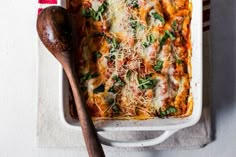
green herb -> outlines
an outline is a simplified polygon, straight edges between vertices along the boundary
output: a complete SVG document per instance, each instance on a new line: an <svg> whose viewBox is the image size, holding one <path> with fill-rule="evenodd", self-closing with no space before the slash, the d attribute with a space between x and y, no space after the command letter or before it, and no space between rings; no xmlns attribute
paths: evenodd
<svg viewBox="0 0 236 157"><path fill-rule="evenodd" d="M98 61L96 60L102 57L102 54L98 51L96 51L92 53L92 58L93 62L94 62Z"/></svg>
<svg viewBox="0 0 236 157"><path fill-rule="evenodd" d="M96 21L100 20L100 18L102 15L106 10L108 6L108 4L106 1L100 6L99 7L97 11L93 17Z"/></svg>
<svg viewBox="0 0 236 157"><path fill-rule="evenodd" d="M92 17L94 20L99 21L101 16L102 16L102 14L106 11L108 4L106 1L100 6L99 7L97 11L96 11L92 8L87 8L89 9L82 8L82 15L87 18L88 18Z"/></svg>
<svg viewBox="0 0 236 157"><path fill-rule="evenodd" d="M175 58L175 62L178 64L182 64L183 62L181 59L180 60L176 54L174 57Z"/></svg>
<svg viewBox="0 0 236 157"><path fill-rule="evenodd" d="M89 75L90 77L90 72L89 72L85 74L80 77L79 81L81 84L85 82L87 79L88 81Z"/></svg>
<svg viewBox="0 0 236 157"><path fill-rule="evenodd" d="M136 29L137 25L137 21L136 21L132 18L130 18L130 26L134 29Z"/></svg>
<svg viewBox="0 0 236 157"><path fill-rule="evenodd" d="M92 53L92 59L94 63L95 61L96 63L97 59L101 58L102 54L100 52L96 51Z"/></svg>
<svg viewBox="0 0 236 157"><path fill-rule="evenodd" d="M139 0L128 0L128 5L132 7L133 8L139 8L138 1Z"/></svg>
<svg viewBox="0 0 236 157"><path fill-rule="evenodd" d="M100 52L96 51L95 54L95 55L97 59L100 58L101 58L102 54Z"/></svg>
<svg viewBox="0 0 236 157"><path fill-rule="evenodd" d="M161 108L159 108L159 113L161 118L163 118L167 115L166 112L161 110Z"/></svg>
<svg viewBox="0 0 236 157"><path fill-rule="evenodd" d="M89 79L98 77L100 75L98 73L94 73L90 75Z"/></svg>
<svg viewBox="0 0 236 157"><path fill-rule="evenodd" d="M83 86L79 88L83 91L86 91L87 89L87 87L85 86Z"/></svg>
<svg viewBox="0 0 236 157"><path fill-rule="evenodd" d="M92 35L92 37L103 37L104 35L104 33L102 32L94 32Z"/></svg>
<svg viewBox="0 0 236 157"><path fill-rule="evenodd" d="M177 21L175 19L172 23L172 27L175 32L177 29Z"/></svg>
<svg viewBox="0 0 236 157"><path fill-rule="evenodd" d="M162 69L163 65L163 61L159 60L158 60L156 64L156 66L155 64L153 68L156 72L160 72Z"/></svg>
<svg viewBox="0 0 236 157"><path fill-rule="evenodd" d="M104 12L105 12L108 6L108 2L104 1L104 3L100 6L99 7L97 12L103 13Z"/></svg>
<svg viewBox="0 0 236 157"><path fill-rule="evenodd" d="M119 82L119 77L116 75L111 78L117 82L118 80Z"/></svg>
<svg viewBox="0 0 236 157"><path fill-rule="evenodd" d="M109 92L115 93L116 92L114 86L114 85L108 89L108 93Z"/></svg>
<svg viewBox="0 0 236 157"><path fill-rule="evenodd" d="M145 42L142 43L144 44L142 44L144 48L146 48L155 42L155 39L153 35L151 33L148 37L147 35L147 38Z"/></svg>
<svg viewBox="0 0 236 157"><path fill-rule="evenodd" d="M157 19L163 23L164 24L165 24L165 20L161 15L156 12L153 12L152 15L155 19Z"/></svg>
<svg viewBox="0 0 236 157"><path fill-rule="evenodd" d="M96 13L94 13L93 16L92 16L95 21L99 21L101 16L102 16L100 12Z"/></svg>
<svg viewBox="0 0 236 157"><path fill-rule="evenodd" d="M164 35L161 39L160 41L160 45L163 46L168 38L172 39L170 40L175 40L176 39L174 35L170 32L167 30L165 30L165 34Z"/></svg>
<svg viewBox="0 0 236 157"><path fill-rule="evenodd" d="M120 78L116 75L111 78L115 81L114 82L113 86L112 86L108 89L108 93L109 92L115 93L118 87L119 89L120 85L121 87L124 86L125 86L125 82Z"/></svg>
<svg viewBox="0 0 236 157"><path fill-rule="evenodd" d="M170 32L167 30L165 30L165 33L169 36L171 40L175 40L176 39L174 35Z"/></svg>
<svg viewBox="0 0 236 157"><path fill-rule="evenodd" d="M117 104L114 104L112 107L113 112L116 114L118 114L120 110L120 109Z"/></svg>
<svg viewBox="0 0 236 157"><path fill-rule="evenodd" d="M120 79L116 74L115 77L114 75L112 79L116 81L114 82L118 85L123 86L125 85L125 83L122 79L121 81L121 77Z"/></svg>
<svg viewBox="0 0 236 157"><path fill-rule="evenodd" d="M141 24L141 23L137 21L132 18L130 18L130 24L131 28L135 31L133 32L136 33L136 30L142 30L146 27L145 26Z"/></svg>
<svg viewBox="0 0 236 157"><path fill-rule="evenodd" d="M131 75L132 71L130 70L128 70L126 74L126 79L129 80L130 80Z"/></svg>
<svg viewBox="0 0 236 157"><path fill-rule="evenodd" d="M167 109L168 113L172 114L177 112L177 109L173 106L169 106Z"/></svg>
<svg viewBox="0 0 236 157"><path fill-rule="evenodd" d="M96 16L96 13L93 8L85 8L87 9L83 8L82 9L82 15L87 18L93 17Z"/></svg>
<svg viewBox="0 0 236 157"><path fill-rule="evenodd" d="M86 8L82 8L81 12L84 17L90 17L90 11L85 9Z"/></svg>
<svg viewBox="0 0 236 157"><path fill-rule="evenodd" d="M93 93L97 94L98 93L106 91L105 90L105 86L106 85L102 84L100 85L96 88L93 90Z"/></svg>
<svg viewBox="0 0 236 157"><path fill-rule="evenodd" d="M101 53L97 51L98 52L95 52L96 59L97 58L101 58L102 54Z"/></svg>
<svg viewBox="0 0 236 157"><path fill-rule="evenodd" d="M117 48L118 46L118 41L114 38L112 38L106 37L106 41L110 44L111 44L112 47Z"/></svg>
<svg viewBox="0 0 236 157"><path fill-rule="evenodd" d="M174 106L170 106L164 111L163 112L161 108L159 108L159 114L161 118L163 118L172 114L176 113L177 111L177 110Z"/></svg>
<svg viewBox="0 0 236 157"><path fill-rule="evenodd" d="M111 44L112 44L112 39L106 36L105 38L108 43Z"/></svg>
<svg viewBox="0 0 236 157"><path fill-rule="evenodd" d="M114 38L112 38L112 42L111 42L113 50L114 49L118 48L118 41Z"/></svg>
<svg viewBox="0 0 236 157"><path fill-rule="evenodd" d="M109 98L107 101L107 102L109 105L113 105L115 101L114 98Z"/></svg>
<svg viewBox="0 0 236 157"><path fill-rule="evenodd" d="M182 60L178 59L176 59L176 63L178 64L182 64L184 62Z"/></svg>
<svg viewBox="0 0 236 157"><path fill-rule="evenodd" d="M160 42L160 46L163 46L168 38L169 38L168 34L165 33L163 37L161 38Z"/></svg>
<svg viewBox="0 0 236 157"><path fill-rule="evenodd" d="M91 10L93 10L89 8L89 9L82 8L81 12L84 17L89 18L91 17Z"/></svg>
<svg viewBox="0 0 236 157"><path fill-rule="evenodd" d="M97 73L93 73L89 72L80 77L80 80L79 80L82 85L85 81L86 81L93 78L97 77L100 75Z"/></svg>
<svg viewBox="0 0 236 157"><path fill-rule="evenodd" d="M115 55L108 55L110 56L105 56L105 57L108 61L112 61L115 60Z"/></svg>
<svg viewBox="0 0 236 157"><path fill-rule="evenodd" d="M141 89L153 89L156 84L157 81L151 78L151 76L147 76L143 78L139 78L138 82L139 80L139 86L137 86Z"/></svg>
<svg viewBox="0 0 236 157"><path fill-rule="evenodd" d="M107 42L111 45L110 53L114 53L119 46L119 45L118 41L114 38L112 38L106 37Z"/></svg>
<svg viewBox="0 0 236 157"><path fill-rule="evenodd" d="M174 107L173 106L169 106L166 110L166 114L169 115L177 112L177 109Z"/></svg>

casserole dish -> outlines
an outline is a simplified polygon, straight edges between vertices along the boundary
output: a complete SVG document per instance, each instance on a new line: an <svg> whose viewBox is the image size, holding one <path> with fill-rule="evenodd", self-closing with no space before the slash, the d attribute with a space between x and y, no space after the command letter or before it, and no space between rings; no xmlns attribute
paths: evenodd
<svg viewBox="0 0 236 157"><path fill-rule="evenodd" d="M201 114L202 106L202 1L192 0L192 17L190 29L191 31L191 35L192 55L191 59L192 67L192 78L190 84L191 87L190 92L193 98L193 109L192 113L189 117L181 118L173 118L163 119L156 117L152 119L146 120L99 120L94 122L95 126L98 131L164 131L160 136L155 138L142 141L126 142L128 141L114 141L111 139L107 139L101 136L98 136L103 144L111 146L124 147L137 147L150 146L158 144L162 142L177 131L183 128L189 127L197 123L200 118ZM78 120L72 118L70 114L69 107L69 101L70 93L67 79L65 75L61 69L59 76L60 78L59 90L60 96L60 109L62 120L65 125L70 128L79 130L81 129ZM65 6L65 2L63 0L59 1L59 5Z"/></svg>

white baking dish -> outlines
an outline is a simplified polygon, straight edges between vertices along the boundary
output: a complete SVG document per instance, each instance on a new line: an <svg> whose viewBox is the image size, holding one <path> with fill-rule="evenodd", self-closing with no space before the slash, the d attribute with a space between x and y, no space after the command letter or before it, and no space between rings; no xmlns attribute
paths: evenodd
<svg viewBox="0 0 236 157"><path fill-rule="evenodd" d="M174 118L164 119L156 118L149 120L110 120L96 121L95 126L98 131L151 131L158 130L163 131L163 134L155 138L142 141L114 141L110 139L107 139L99 135L101 142L106 145L121 147L137 147L150 146L158 144L162 142L174 133L179 130L184 128L189 127L195 124L199 121L201 115L202 105L202 56L202 0L192 0L193 7L192 12L191 31L192 53L192 69L191 92L192 92L194 105L192 115L188 117L184 118ZM62 69L59 75L61 80L59 86L59 91L61 96L60 99L60 110L63 123L69 128L74 129L81 130L79 122L71 117L69 111L69 93L68 82L66 77ZM64 6L65 2L64 0L59 1L59 5Z"/></svg>

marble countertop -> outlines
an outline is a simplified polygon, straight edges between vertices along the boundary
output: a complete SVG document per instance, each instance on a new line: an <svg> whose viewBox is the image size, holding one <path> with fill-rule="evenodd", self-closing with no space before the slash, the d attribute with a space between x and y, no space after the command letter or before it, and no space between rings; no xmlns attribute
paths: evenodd
<svg viewBox="0 0 236 157"><path fill-rule="evenodd" d="M37 148L36 142L37 98L37 54L37 39L35 25L37 10L37 0L29 0L19 1L10 0L3 1L0 7L0 20L1 18L0 41L0 103L1 107L0 114L0 157L13 157L18 156L31 157L36 156L41 157L71 157L86 156L86 152L80 152L75 149L65 149ZM235 82L236 78L236 43L236 14L234 11L236 7L236 0L211 0L211 28L212 62L212 74L213 78L211 91L212 95L213 127L215 134L215 139L212 143L201 149L187 150L174 150L150 152L132 152L126 153L122 156L133 157L131 156L140 157L189 157L233 157L236 153L236 143L235 136L236 124L233 119L236 119L236 86ZM107 154L108 157L113 154Z"/></svg>

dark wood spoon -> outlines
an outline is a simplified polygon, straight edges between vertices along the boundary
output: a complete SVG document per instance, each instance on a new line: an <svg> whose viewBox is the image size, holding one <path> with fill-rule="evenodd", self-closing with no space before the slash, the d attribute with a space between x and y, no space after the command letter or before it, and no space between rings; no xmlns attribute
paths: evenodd
<svg viewBox="0 0 236 157"><path fill-rule="evenodd" d="M78 86L78 81L77 81L72 58L73 45L72 36L73 31L72 30L72 22L71 17L68 13L66 9L58 6L52 6L42 10L38 17L37 22L37 29L39 37L46 47L54 56L61 64L69 80L72 90L80 123L82 130L88 153L90 157L105 157L103 149L97 135L95 128L86 108L84 101L81 96L80 88Z"/></svg>

